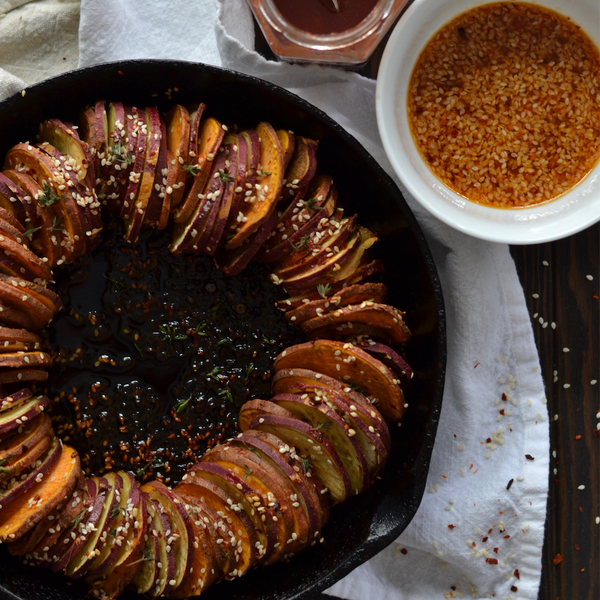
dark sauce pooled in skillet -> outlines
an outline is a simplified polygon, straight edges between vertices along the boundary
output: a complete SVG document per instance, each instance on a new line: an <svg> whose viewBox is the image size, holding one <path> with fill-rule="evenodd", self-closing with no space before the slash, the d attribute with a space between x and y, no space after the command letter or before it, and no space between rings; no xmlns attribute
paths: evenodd
<svg viewBox="0 0 600 600"><path fill-rule="evenodd" d="M48 341L56 362L50 373L48 395L55 400L51 413L59 436L78 450L87 473L96 474L115 469L131 470L141 478L163 476L166 483L179 481L189 465L201 457L206 449L238 433L237 418L240 406L250 398L270 398L271 369L275 356L287 346L304 340L273 305L281 291L268 280L268 269L254 262L238 277L229 277L218 270L210 256L172 255L168 249L168 234L146 231L137 245L123 243L115 226L108 226L101 244L79 262L56 270L56 287L65 306L48 328Z"/></svg>

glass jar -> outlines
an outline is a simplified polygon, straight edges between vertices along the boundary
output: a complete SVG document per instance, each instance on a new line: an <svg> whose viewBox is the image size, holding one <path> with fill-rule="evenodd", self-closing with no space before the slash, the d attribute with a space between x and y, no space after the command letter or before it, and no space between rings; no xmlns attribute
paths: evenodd
<svg viewBox="0 0 600 600"><path fill-rule="evenodd" d="M344 30L333 33L312 33L307 25L303 30L289 21L276 6L277 0L248 0L253 13L272 51L281 59L292 62L311 62L344 66L361 65L366 61L398 17L409 0L377 0L371 11L364 19ZM348 6L347 2L359 2L359 0L319 0L333 3L332 7L337 6L341 14ZM310 14L310 7L300 0L287 0L302 3L305 16Z"/></svg>

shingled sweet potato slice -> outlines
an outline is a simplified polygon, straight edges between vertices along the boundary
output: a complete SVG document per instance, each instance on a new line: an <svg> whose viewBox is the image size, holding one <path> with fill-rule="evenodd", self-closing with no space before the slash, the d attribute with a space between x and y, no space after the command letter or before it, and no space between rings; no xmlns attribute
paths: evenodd
<svg viewBox="0 0 600 600"><path fill-rule="evenodd" d="M47 263L43 261L35 254L25 246L1 234L0 235L0 270L8 275L14 275L32 281L37 281L44 284L52 280L52 272Z"/></svg>
<svg viewBox="0 0 600 600"><path fill-rule="evenodd" d="M0 510L0 542L16 540L36 524L71 494L81 473L79 457L75 450L67 446L63 446L59 459L47 474L28 490Z"/></svg>
<svg viewBox="0 0 600 600"><path fill-rule="evenodd" d="M268 462L284 476L288 479L296 494L289 499L302 506L307 518L309 527L308 540L311 545L317 539L323 526L327 522L329 505L325 494L320 494L317 489L316 480L305 473L300 459L293 448L287 447L282 440L268 433L251 430L247 431L227 443L251 450L256 457L264 462ZM324 504L327 509L322 509Z"/></svg>
<svg viewBox="0 0 600 600"><path fill-rule="evenodd" d="M154 524L157 512L155 505L143 491L146 500L147 516L147 521L145 529L145 542L139 566L132 578L131 582L131 586L139 594L144 594L150 591L155 579L155 573L158 567L156 563L160 563L158 534Z"/></svg>
<svg viewBox="0 0 600 600"><path fill-rule="evenodd" d="M12 430L17 429L40 414L46 407L49 403L49 399L43 395L36 395L13 407L0 413L0 434L5 434Z"/></svg>
<svg viewBox="0 0 600 600"><path fill-rule="evenodd" d="M290 322L298 325L312 318L320 316L332 310L352 304L359 304L365 301L382 302L385 298L387 291L386 285L380 283L368 283L349 286L338 291L334 295L316 300L309 301L300 305L299 307L286 311L285 318Z"/></svg>
<svg viewBox="0 0 600 600"><path fill-rule="evenodd" d="M156 107L151 107L147 109L150 116L150 120L153 125L153 137L158 136L159 146L155 169L155 174L151 193L144 219L143 225L161 230L166 227L170 210L170 194L167 194L168 178L167 136L165 124Z"/></svg>
<svg viewBox="0 0 600 600"><path fill-rule="evenodd" d="M26 230L22 223L16 218L12 212L0 207L0 219L1 219L15 229L21 234L24 234L25 230ZM0 177L4 174L0 173Z"/></svg>
<svg viewBox="0 0 600 600"><path fill-rule="evenodd" d="M283 166L285 172L292 158L296 144L296 139L294 135L291 131L287 130L280 129L275 131L278 138L281 146L283 158Z"/></svg>
<svg viewBox="0 0 600 600"><path fill-rule="evenodd" d="M243 431L250 429L250 424L254 419L256 417L265 414L272 414L290 418L294 418L294 415L286 409L278 406L266 400L258 399L254 399L244 403L240 409L239 415L238 417L240 428Z"/></svg>
<svg viewBox="0 0 600 600"><path fill-rule="evenodd" d="M54 225L53 216L49 209L38 205L38 199L43 193L42 189L30 176L15 170L10 169L2 172L0 178L5 177L12 186L10 190L14 195L15 201L14 206L20 205L25 217L20 220L25 230L24 234L31 240L31 246L42 260L47 260L50 266L55 266L62 255L62 245L64 238L53 231ZM18 217L17 212L14 217Z"/></svg>
<svg viewBox="0 0 600 600"><path fill-rule="evenodd" d="M337 308L323 315L315 317L301 323L301 328L310 337L328 337L327 334L335 335L334 339L345 339L351 335L356 325L367 325L377 331L376 338L389 343L404 343L410 339L411 334L403 319L403 313L392 306L366 300L359 304Z"/></svg>
<svg viewBox="0 0 600 600"><path fill-rule="evenodd" d="M32 447L41 439L49 435L52 428L51 420L46 413L42 413L33 419L27 421L20 431L5 441L0 442L0 465L3 465L12 458L18 456Z"/></svg>
<svg viewBox="0 0 600 600"><path fill-rule="evenodd" d="M239 246L266 221L275 208L281 190L284 170L281 146L277 135L269 123L261 122L256 129L260 140L259 163L257 174L257 181L252 195L247 196L242 204L240 212L243 217L239 221L233 237L224 245L228 249L233 249Z"/></svg>
<svg viewBox="0 0 600 600"><path fill-rule="evenodd" d="M7 211L3 209L4 215L9 215L13 219L8 220L0 213L0 231L1 235L5 236L23 245L28 248L30 247L30 241L28 237L24 235L24 229L16 219ZM12 223L18 223L19 227L17 229Z"/></svg>
<svg viewBox="0 0 600 600"><path fill-rule="evenodd" d="M194 156L192 147L194 139L190 138L190 153L191 165L189 170L193 177L192 183L182 203L175 210L173 219L175 223L187 222L197 207L200 197L204 193L212 168L212 164L221 145L225 132L221 123L211 116L201 122L197 140L197 149ZM194 132L193 124L190 131Z"/></svg>
<svg viewBox="0 0 600 600"><path fill-rule="evenodd" d="M0 482L8 480L12 477L16 477L28 468L48 450L55 436L53 430L40 439L33 445L19 455L2 463L0 470Z"/></svg>
<svg viewBox="0 0 600 600"><path fill-rule="evenodd" d="M409 384L415 374L412 369L404 359L404 358L387 345L375 341L369 338L361 338L352 343L354 343L382 362L392 370L397 376L403 387Z"/></svg>
<svg viewBox="0 0 600 600"><path fill-rule="evenodd" d="M274 375L272 383L272 389L275 394L282 393L302 393L311 392L341 397L344 402L349 406L350 410L357 413L356 417L360 418L382 441L388 453L391 448L391 439L388 428L383 417L364 395L340 380L309 369L294 368L292 369L281 369Z"/></svg>
<svg viewBox="0 0 600 600"><path fill-rule="evenodd" d="M272 564L288 552L295 553L303 547L298 544L301 527L295 520L292 512L286 504L285 495L280 483L270 475L257 466L251 467L242 459L239 449L225 444L221 444L206 452L201 461L219 465L229 470L243 480L253 491L254 506L261 512L261 505L271 507L269 513L265 514L265 524L267 531L271 530L273 535L267 537L268 545L262 560L264 565ZM266 522L268 516L275 517L271 522ZM308 531L304 531L305 537Z"/></svg>
<svg viewBox="0 0 600 600"><path fill-rule="evenodd" d="M301 457L310 461L309 469L314 475L327 489L331 499L335 503L343 502L348 496L352 495L351 481L347 471L336 450L326 437L317 429L299 419L268 414L257 416L252 421L249 428L271 433L282 439L285 443L296 448Z"/></svg>
<svg viewBox="0 0 600 600"><path fill-rule="evenodd" d="M182 168L189 163L190 137L190 131L191 125L189 112L183 105L175 104L168 112L166 118L167 148L170 154L168 162L168 183L167 192L170 196L170 203L171 209L176 208L182 202L184 191L187 172Z"/></svg>
<svg viewBox="0 0 600 600"><path fill-rule="evenodd" d="M275 370L300 368L309 369L340 380L344 383L354 385L364 390L366 395L382 414L387 422L396 422L401 418L405 408L404 395L397 379L389 368L363 350L351 344L322 339L290 347L282 352L276 359L274 365Z"/></svg>
<svg viewBox="0 0 600 600"><path fill-rule="evenodd" d="M33 395L33 393L30 389L25 387L20 389L1 399L0 400L0 414L13 409L30 399Z"/></svg>
<svg viewBox="0 0 600 600"><path fill-rule="evenodd" d="M87 107L80 113L79 124L79 131L81 139L85 141L90 147L92 156L95 163L95 172L97 179L106 180L105 175L106 169L101 167L101 163L102 159L106 159L106 150L108 131L107 118L104 101L97 101L94 106Z"/></svg>

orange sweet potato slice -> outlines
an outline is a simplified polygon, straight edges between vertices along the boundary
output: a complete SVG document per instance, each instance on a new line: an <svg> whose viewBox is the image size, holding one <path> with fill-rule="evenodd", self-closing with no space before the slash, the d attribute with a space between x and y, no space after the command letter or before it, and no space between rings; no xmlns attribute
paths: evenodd
<svg viewBox="0 0 600 600"><path fill-rule="evenodd" d="M59 459L50 472L26 492L6 506L0 512L0 542L16 540L34 526L60 503L70 496L81 473L79 457L76 451L68 446L63 446Z"/></svg>
<svg viewBox="0 0 600 600"><path fill-rule="evenodd" d="M387 422L396 422L401 418L405 410L404 394L393 372L385 365L361 349L351 344L321 339L290 347L276 358L274 365L275 371L298 368L308 369L338 379L342 382L354 385L365 390L365 394L383 415Z"/></svg>
<svg viewBox="0 0 600 600"><path fill-rule="evenodd" d="M173 219L175 223L186 222L191 216L199 202L207 184L212 167L212 163L215 158L223 140L225 132L221 123L212 116L202 121L198 134L197 149L195 158L190 151L191 164L188 171L193 175L193 181L182 203L175 211Z"/></svg>
<svg viewBox="0 0 600 600"><path fill-rule="evenodd" d="M190 141L190 114L186 108L176 103L166 115L167 147L170 154L168 161L168 183L167 192L170 196L170 204L172 209L178 207L182 200L185 186L186 172L182 167L188 164L189 159Z"/></svg>
<svg viewBox="0 0 600 600"><path fill-rule="evenodd" d="M296 142L296 138L291 131L279 129L276 133L280 143L282 151L284 167L284 172L288 166L291 160L293 155Z"/></svg>
<svg viewBox="0 0 600 600"><path fill-rule="evenodd" d="M233 249L239 246L267 220L275 208L282 188L284 168L283 156L280 143L277 135L270 124L261 121L256 129L260 139L259 164L254 194L245 197L240 210L242 217L233 237L224 245L228 249Z"/></svg>

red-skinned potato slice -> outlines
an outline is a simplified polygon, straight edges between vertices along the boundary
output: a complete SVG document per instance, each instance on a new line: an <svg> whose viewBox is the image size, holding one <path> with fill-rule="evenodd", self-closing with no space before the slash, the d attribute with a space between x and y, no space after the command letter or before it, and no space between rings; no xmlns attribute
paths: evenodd
<svg viewBox="0 0 600 600"><path fill-rule="evenodd" d="M250 423L258 416L265 414L271 414L290 418L294 418L293 413L266 400L259 399L256 399L245 402L242 406L239 413L239 423L241 431L247 431L250 427Z"/></svg>
<svg viewBox="0 0 600 600"><path fill-rule="evenodd" d="M230 517L231 509L228 503L226 494L217 486L206 480L197 479L195 484L188 484L184 481L189 477L185 474L183 480L174 490L178 497L184 502L184 506L190 514L197 527L202 527L206 533L208 546L207 550L212 553L214 565L213 569L205 574L214 581L220 579L235 568L235 557L230 541L236 537L236 531L244 527L235 512ZM243 514L242 521L248 523L247 515ZM225 518L219 515L227 513Z"/></svg>
<svg viewBox="0 0 600 600"><path fill-rule="evenodd" d="M328 232L331 226L329 221L337 211L337 189L332 187L324 203L312 210L311 208L312 216L308 221L301 224L292 223L288 232L277 236L278 244L271 248L268 253L262 254L260 258L261 262L268 262L275 263L283 261L289 257L297 250L304 251L306 245L314 236L318 240L323 234ZM268 243L272 243L273 237ZM302 199L299 203L304 203Z"/></svg>
<svg viewBox="0 0 600 600"><path fill-rule="evenodd" d="M49 403L49 399L45 396L41 395L36 395L19 404L13 408L7 410L0 413L0 434L5 434L10 431L19 428L39 415L46 408Z"/></svg>
<svg viewBox="0 0 600 600"><path fill-rule="evenodd" d="M261 493L264 503L268 505L272 504L272 509L277 517L277 523L284 521L287 532L282 542L282 555L284 559L298 553L310 543L311 539L311 524L304 509L298 499L296 489L286 475L273 466L271 462L264 460L247 447L237 445L231 441L211 449L205 456L206 460L220 464L232 470L252 487L256 489ZM265 565L273 563L279 555L275 552L270 559L265 559Z"/></svg>
<svg viewBox="0 0 600 600"><path fill-rule="evenodd" d="M26 229L21 223L14 215L11 211L9 211L2 207L0 207L0 217L3 221L7 223L15 229L21 234L25 234L24 233ZM0 177L4 174L0 173Z"/></svg>
<svg viewBox="0 0 600 600"><path fill-rule="evenodd" d="M404 395L397 379L392 371L382 363L361 349L352 344L320 339L290 347L282 352L276 359L274 365L275 372L284 369L304 368L335 378L348 385L353 385L365 390L365 394L383 415L387 422L397 422L405 411Z"/></svg>
<svg viewBox="0 0 600 600"><path fill-rule="evenodd" d="M146 497L138 491L137 495L133 493L128 510L130 514L128 518L130 525L116 560L108 571L104 571L101 576L96 578L92 581L88 580L90 584L89 594L99 598L113 600L121 594L140 568L144 560L143 553L145 546L145 540L147 528L147 504Z"/></svg>
<svg viewBox="0 0 600 600"><path fill-rule="evenodd" d="M147 213L150 208L150 203L153 198L154 185L160 151L160 141L161 135L160 116L156 107L150 107L139 111L139 118L144 121L146 132L146 151L143 169L140 175L140 180L133 208L125 224L125 239L130 242L136 242L138 238ZM140 129L144 128L143 124Z"/></svg>
<svg viewBox="0 0 600 600"><path fill-rule="evenodd" d="M46 476L57 461L60 456L62 449L62 442L55 438L45 454L33 463L30 468L9 480L5 481L0 484L0 511L7 507L13 502L17 500Z"/></svg>
<svg viewBox="0 0 600 600"><path fill-rule="evenodd" d="M171 245L171 251L176 254L185 251L199 252L204 249L216 220L224 187L224 179L218 175L226 166L227 152L219 150L215 159L210 163L212 167L206 189L202 193L194 210L189 219L182 223L175 223Z"/></svg>
<svg viewBox="0 0 600 600"><path fill-rule="evenodd" d="M327 337L322 334L326 330L331 333L339 334L344 338L351 334L355 324L368 325L379 330L377 338L390 343L405 343L410 339L411 334L403 319L403 313L392 306L366 300L360 304L341 307L320 316L315 317L302 323L301 328L310 337Z"/></svg>
<svg viewBox="0 0 600 600"><path fill-rule="evenodd" d="M286 242L290 236L291 231L295 231L306 226L303 213L302 220L298 223L298 213L305 208L304 195L310 201L308 207L314 215L326 201L334 188L332 180L328 175L322 174L314 175L313 171L316 171L316 146L305 144L299 144L297 153L304 149L304 154L298 157L298 165L296 169L296 160L291 163L289 171L293 171L299 174L306 171L306 179L312 174L311 180L305 181L297 178L290 181L298 180L303 182L305 189L301 189L299 194L291 194L297 191L298 184L288 183L287 174L283 194L285 199L287 193L288 203L282 202L283 209L279 217L279 221L276 229L265 247L265 251L261 256L261 262L277 262L283 259L287 254L281 251L285 247L287 253L287 246ZM293 173L288 176L294 177ZM297 225L295 230L292 226ZM335 194L337 200L337 192Z"/></svg>
<svg viewBox="0 0 600 600"><path fill-rule="evenodd" d="M31 554L43 539L48 539L50 528L58 528L62 529L67 526L71 520L75 519L87 500L87 489L85 477L82 472L79 477L76 485L71 495L63 502L58 504L54 510L38 523L18 540L10 544L8 548L9 552L16 556L21 556Z"/></svg>
<svg viewBox="0 0 600 600"><path fill-rule="evenodd" d="M284 311L288 311L299 307L314 300L326 299L335 295L347 287L357 284L375 274L383 272L384 266L382 262L378 259L371 262L364 261L364 257L363 260L357 269L348 277L345 280L327 283L323 286L308 291L304 291L296 295L276 302L277 308Z"/></svg>
<svg viewBox="0 0 600 600"><path fill-rule="evenodd" d="M285 314L286 319L290 322L298 325L312 318L321 316L332 310L352 304L359 304L365 301L382 302L385 298L387 291L386 285L379 283L367 283L349 286L340 290L333 295L328 297L310 301L303 304L297 308L287 311Z"/></svg>
<svg viewBox="0 0 600 600"><path fill-rule="evenodd" d="M6 212L12 214L15 220L22 224L29 222L32 216L30 213L32 206L25 206L28 204L32 205L31 201L28 202L24 200L24 194L10 185L11 181L4 173L0 173L0 206Z"/></svg>
<svg viewBox="0 0 600 600"><path fill-rule="evenodd" d="M184 191L187 172L182 168L189 163L190 137L191 122L188 110L183 106L176 104L171 108L166 117L167 148L171 155L169 159L168 168L168 185L167 192L170 196L170 203L171 209L176 208L182 202Z"/></svg>
<svg viewBox="0 0 600 600"><path fill-rule="evenodd" d="M104 540L101 547L96 547L99 551L87 570L87 578L88 582L109 571L115 564L120 554L134 520L132 511L140 502L140 492L134 477L130 474L119 470L115 475L121 480L121 487L114 492L119 504L108 516L111 522L108 528L109 534Z"/></svg>
<svg viewBox="0 0 600 600"><path fill-rule="evenodd" d="M62 253L62 248L60 244L62 237L57 235L53 230L53 216L47 208L41 207L37 204L37 200L42 193L42 189L30 176L15 170L9 169L0 174L0 178L5 177L13 185L11 189L18 203L27 216L21 223L25 230L24 234L31 240L31 245L41 259L47 261L50 266L55 266Z"/></svg>
<svg viewBox="0 0 600 600"><path fill-rule="evenodd" d="M66 179L55 166L51 159L41 150L28 144L17 144L8 151L5 158L5 169L14 169L23 171L34 179L42 189L42 194L38 195L37 204L49 209L60 228L62 254L55 264L61 264L84 254L86 250L85 241L85 233L78 214L76 202L69 190Z"/></svg>
<svg viewBox="0 0 600 600"><path fill-rule="evenodd" d="M190 520L190 516L186 513L183 502L165 485L157 481L152 481L143 485L142 490L149 494L150 498L157 501L167 513L171 526L171 530L164 533L167 545L173 548L175 560L175 573L173 579L168 584L169 592L174 591L185 583L190 574L190 569L194 561L195 548L193 544L194 532Z"/></svg>
<svg viewBox="0 0 600 600"><path fill-rule="evenodd" d="M12 436L7 440L0 442L0 464L4 465L6 461L25 452L34 445L41 439L49 434L52 428L51 420L46 413L43 413L29 421L22 427L21 431Z"/></svg>
<svg viewBox="0 0 600 600"><path fill-rule="evenodd" d="M164 214L169 215L170 207L166 207L166 212L164 206L167 196L168 171L166 129L165 125L156 107L149 107L147 111L149 115L152 126L152 135L159 145L155 168L155 172L153 184L147 210L144 216L144 226L153 227L160 230L161 216ZM166 226L166 220L162 227Z"/></svg>
<svg viewBox="0 0 600 600"><path fill-rule="evenodd" d="M325 438L321 432L310 425L298 419L268 414L254 418L250 424L250 428L271 433L279 437L288 445L295 447L301 457L310 460L311 466L308 470L325 486L331 499L335 503L343 502L348 496L352 495L351 481L344 465L332 444Z"/></svg>
<svg viewBox="0 0 600 600"><path fill-rule="evenodd" d="M234 235L226 244L226 249L233 249L239 246L266 221L275 208L281 190L283 178L283 157L278 137L270 124L261 121L256 129L260 139L259 162L254 193L244 199L241 208L242 218L237 227Z"/></svg>
<svg viewBox="0 0 600 600"><path fill-rule="evenodd" d="M145 594L150 591L155 580L155 575L160 559L160 555L158 533L154 524L157 514L157 510L154 503L148 497L146 493L142 493L146 499L147 517L145 531L145 542L142 554L142 558L138 568L132 578L131 583L132 586L138 594Z"/></svg>
<svg viewBox="0 0 600 600"><path fill-rule="evenodd" d="M272 382L272 389L275 394L282 393L314 393L318 395L339 396L349 407L351 411L357 413L356 417L360 418L381 440L389 454L391 447L391 439L388 428L383 417L375 407L369 401L366 397L348 385L335 378L307 369L284 369L277 371Z"/></svg>
<svg viewBox="0 0 600 600"><path fill-rule="evenodd" d="M127 134L128 154L132 154L131 170L129 174L127 188L125 192L121 209L120 216L124 221L126 229L130 229L134 227L133 221L136 204L139 194L143 174L145 166L148 131L145 112L143 109L139 109L135 107L130 107L125 105L125 114L127 122ZM136 225L141 227L141 222ZM146 182L148 182L148 176L146 176ZM145 191L148 192L148 184ZM143 213L139 218L143 218Z"/></svg>
<svg viewBox="0 0 600 600"><path fill-rule="evenodd" d="M45 382L48 378L48 372L36 369L12 369L8 371L0 373L0 385L5 385L15 383L22 383L35 381L40 382Z"/></svg>
<svg viewBox="0 0 600 600"><path fill-rule="evenodd" d="M23 388L5 397L0 400L0 414L7 410L12 409L21 404L29 399L33 396L33 392L28 388Z"/></svg>
<svg viewBox="0 0 600 600"><path fill-rule="evenodd" d="M171 598L185 598L200 595L215 579L216 554L209 533L208 526L204 519L208 519L201 507L189 505L184 498L173 492L176 497L180 500L184 508L192 530L190 541L194 550L194 558L185 582L169 594Z"/></svg>
<svg viewBox="0 0 600 600"><path fill-rule="evenodd" d="M266 239L268 238L277 221L277 213L272 213L270 217L263 224L256 233L251 236L240 246L233 250L228 251L222 248L217 253L215 257L216 263L220 270L231 276L237 275L242 272L253 258L257 255Z"/></svg>
<svg viewBox="0 0 600 600"><path fill-rule="evenodd" d="M244 493L250 502L265 518L264 522L267 533L267 543L265 547L265 553L261 561L265 566L271 564L290 553L295 553L304 547L299 542L302 537L306 538L307 534L306 522L304 522L304 531L300 531L300 526L296 526L293 514L286 504L283 492L279 483L271 476L257 467L250 467L246 461L240 460L239 449L225 444L220 444L212 449L203 456L202 461L221 466L231 472L246 484L252 491ZM269 511L262 509L269 506Z"/></svg>
<svg viewBox="0 0 600 600"><path fill-rule="evenodd" d="M233 507L233 511L241 518L244 524L243 528L239 528L230 549L234 554L236 566L224 577L231 579L242 576L247 570L265 560L272 549L271 541L275 539L271 527L274 521L271 509L263 504L256 494L255 490L242 479L227 469L212 463L202 462L194 465L188 473L185 483L197 483L197 480L205 480L219 487L227 499L227 504ZM225 512L229 518L231 510Z"/></svg>
<svg viewBox="0 0 600 600"><path fill-rule="evenodd" d="M205 103L197 103L189 107L188 111L190 115L190 128L189 147L188 151L190 157L195 158L199 153L199 148L201 145L202 131L201 127L202 117L206 108Z"/></svg>
<svg viewBox="0 0 600 600"><path fill-rule="evenodd" d="M293 156L296 143L296 139L292 132L287 130L278 129L276 132L278 138L281 146L283 158L283 166L285 172Z"/></svg>
<svg viewBox="0 0 600 600"><path fill-rule="evenodd" d="M246 181L247 171L249 167L248 163L249 143L246 137L240 134L238 135L229 134L224 139L224 144L231 144L233 148L237 153L237 167L236 184L232 201L231 208L225 230L226 236L236 228L237 224L234 215L237 216L246 191Z"/></svg>
<svg viewBox="0 0 600 600"><path fill-rule="evenodd" d="M67 446L63 446L60 456L47 475L25 492L6 506L0 512L0 542L12 541L24 534L54 509L59 503L64 501L72 492L81 473L79 457L75 450Z"/></svg>
<svg viewBox="0 0 600 600"><path fill-rule="evenodd" d="M17 476L28 468L49 449L55 434L53 432L42 438L34 445L18 456L3 463L0 470L0 482Z"/></svg>
<svg viewBox="0 0 600 600"><path fill-rule="evenodd" d="M175 223L187 222L197 207L201 196L204 192L212 170L212 164L221 145L225 132L221 123L210 116L201 122L198 134L196 155L192 155L193 150L189 150L191 163L190 173L193 173L193 180L183 201L175 211L173 219ZM190 131L194 131L193 125ZM189 145L192 146L192 140Z"/></svg>
<svg viewBox="0 0 600 600"><path fill-rule="evenodd" d="M56 568L63 569L68 576L76 579L81 577L88 572L97 556L96 550L100 553L109 535L112 522L117 516L116 511L119 507L120 493L122 486L122 479L118 474L111 472L96 482L99 488L104 485L109 486L103 498L102 509L93 530L90 535L86 536L84 543L77 548L77 552L70 553L68 563L64 564L62 560L57 563Z"/></svg>
<svg viewBox="0 0 600 600"><path fill-rule="evenodd" d="M375 341L369 338L359 338L354 343L389 367L397 376L403 387L409 384L415 374L412 369L404 359L404 358L387 345Z"/></svg>
<svg viewBox="0 0 600 600"><path fill-rule="evenodd" d="M33 556L37 564L49 566L53 572L57 573L64 570L72 559L85 544L87 540L96 530L104 505L106 494L109 488L107 480L103 478L91 478L86 480L88 500L83 511L79 513L76 518L65 527L53 528L53 531L49 530L49 536L40 542L34 551Z"/></svg>
<svg viewBox="0 0 600 600"><path fill-rule="evenodd" d="M213 256L217 248L221 243L222 239L232 206L237 184L237 176L239 147L235 142L235 138L228 143L225 139L222 146L227 154L225 168L219 174L223 181L223 190L215 222L212 231L203 251Z"/></svg>
<svg viewBox="0 0 600 600"><path fill-rule="evenodd" d="M218 484L209 476L205 475L203 471L197 474L195 465L186 475L184 480L176 487L176 492L187 502L195 498L213 512L206 512L217 534L216 545L222 549L222 556L219 562L220 570L220 576L232 579L246 572L250 567L255 565L262 555L257 545L258 540L254 525L249 516L250 508L244 509L240 511L232 509L232 502L236 503L243 502L242 507L248 503L238 490L231 495L224 490L229 486L217 478Z"/></svg>
<svg viewBox="0 0 600 600"><path fill-rule="evenodd" d="M319 493L315 484L316 480L306 475L301 465L301 461L299 457L284 456L286 451L284 442L275 436L259 431L248 430L228 443L249 450L259 459L267 462L283 476L287 478L295 491L295 495L291 500L300 504L305 512L309 526L308 540L311 546L320 534L321 529L327 521L328 511L324 511L322 507L323 500L327 495ZM288 452L295 454L295 449L289 448Z"/></svg>

